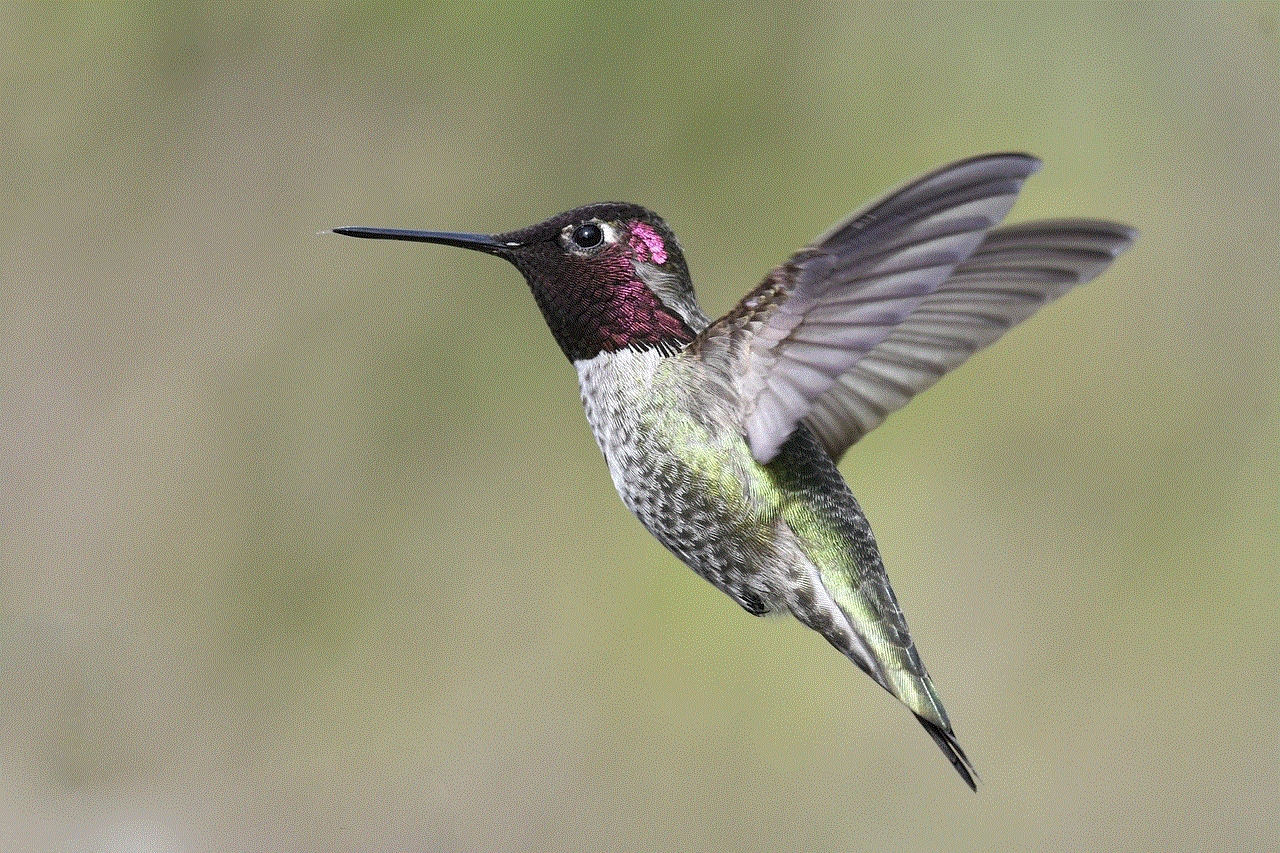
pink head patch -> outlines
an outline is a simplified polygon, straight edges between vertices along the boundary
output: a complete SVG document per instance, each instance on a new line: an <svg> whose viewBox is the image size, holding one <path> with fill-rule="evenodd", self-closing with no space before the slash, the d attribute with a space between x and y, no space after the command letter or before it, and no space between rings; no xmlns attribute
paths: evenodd
<svg viewBox="0 0 1280 853"><path fill-rule="evenodd" d="M667 260L667 254L662 237L656 231L653 227L642 222L633 224L631 231L647 249L654 263L663 265ZM638 244L635 248L639 248Z"/></svg>

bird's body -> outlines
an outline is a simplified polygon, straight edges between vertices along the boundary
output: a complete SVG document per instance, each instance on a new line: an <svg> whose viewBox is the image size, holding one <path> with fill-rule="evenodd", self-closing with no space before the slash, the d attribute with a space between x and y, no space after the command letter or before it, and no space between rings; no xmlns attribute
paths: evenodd
<svg viewBox="0 0 1280 853"><path fill-rule="evenodd" d="M800 425L765 466L755 461L741 438L742 402L720 397L709 403L700 391L711 378L689 381L701 368L680 362L689 355L664 356L649 350L576 362L587 416L623 502L665 547L753 615L789 613L814 630L913 710L965 777L973 771L951 734L950 723L919 657L885 572L869 522L831 459L807 427Z"/></svg>
<svg viewBox="0 0 1280 853"><path fill-rule="evenodd" d="M869 523L835 465L844 450L916 394L1049 300L1103 270L1134 237L1127 227L1091 220L1059 220L995 229L1038 161L1024 155L990 155L956 163L908 184L839 224L774 271L726 316L712 323L698 307L679 243L660 218L635 204L609 203L574 209L530 228L497 236L362 229L335 229L348 235L445 243L507 258L523 272L555 337L578 373L586 414L623 502L668 549L752 614L791 613L826 639L911 710L971 787L973 772L912 641L882 563Z"/></svg>

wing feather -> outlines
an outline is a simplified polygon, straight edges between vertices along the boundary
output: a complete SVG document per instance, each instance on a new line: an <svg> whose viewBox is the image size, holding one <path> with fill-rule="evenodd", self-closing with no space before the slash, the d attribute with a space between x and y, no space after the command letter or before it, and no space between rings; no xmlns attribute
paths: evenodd
<svg viewBox="0 0 1280 853"><path fill-rule="evenodd" d="M879 344L864 354L817 399L804 421L815 431L832 457L838 459L854 442L966 359L1075 285L1090 281L1112 263L1137 238L1132 228L1108 222L1082 219L1038 221L991 230L970 258L956 268L949 278Z"/></svg>
<svg viewBox="0 0 1280 853"><path fill-rule="evenodd" d="M689 349L724 375L739 377L739 390L745 406L744 435L757 461L768 462L801 420L809 418L830 450L875 417L874 409L901 406L904 389L894 395L882 390L891 386L869 380L849 386L840 384L853 368L921 310L979 247L987 233L1007 215L1024 180L1039 168L1039 161L1025 154L995 154L964 160L928 174L887 195L834 226L772 273L725 317L705 329ZM1033 251L1032 244L1015 236L1010 242L1020 251ZM969 297L965 305L981 313L980 299ZM727 346L711 346L712 339L728 337ZM942 316L937 325L948 328L950 320ZM919 357L924 366L933 355ZM940 328L937 335L953 334Z"/></svg>

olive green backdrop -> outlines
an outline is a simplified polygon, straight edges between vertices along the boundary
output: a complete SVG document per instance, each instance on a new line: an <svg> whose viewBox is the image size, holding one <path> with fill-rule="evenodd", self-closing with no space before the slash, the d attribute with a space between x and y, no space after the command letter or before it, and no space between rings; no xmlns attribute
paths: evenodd
<svg viewBox="0 0 1280 853"><path fill-rule="evenodd" d="M13 6L0 10L1 282L0 304L0 850L778 850L1271 850L1280 831L1277 717L1278 268L1277 5L710 5L611 2L569 5ZM662 213L682 238L707 310L721 314L773 264L863 201L941 162L992 150L1027 150L1046 158L1011 219L1080 214L1136 224L1143 240L1107 274L1039 315L904 410L852 451L842 466L871 517L919 645L984 785L970 794L908 714L815 635L786 620L753 620L661 549L620 506L581 413L574 379L515 270L494 259L439 247L354 241L316 232L350 224L498 232L591 200L634 199Z"/></svg>

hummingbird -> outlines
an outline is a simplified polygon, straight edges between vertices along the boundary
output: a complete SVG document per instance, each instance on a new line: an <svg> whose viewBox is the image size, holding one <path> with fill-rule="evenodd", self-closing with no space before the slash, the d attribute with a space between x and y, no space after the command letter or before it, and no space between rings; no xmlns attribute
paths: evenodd
<svg viewBox="0 0 1280 853"><path fill-rule="evenodd" d="M911 711L971 789L977 779L908 630L867 518L836 466L847 449L911 399L1042 306L1099 274L1133 243L1137 232L1125 225L1093 219L1056 219L999 227L1040 160L1022 153L997 153L964 159L921 176L849 215L774 269L729 312L713 322L699 307L682 247L662 219L637 203L607 202L578 207L526 228L496 235L358 227L336 227L333 232L354 237L427 242L483 252L509 261L523 274L554 337L577 373L586 416L623 502L664 546L752 615L790 614L818 633Z"/></svg>

